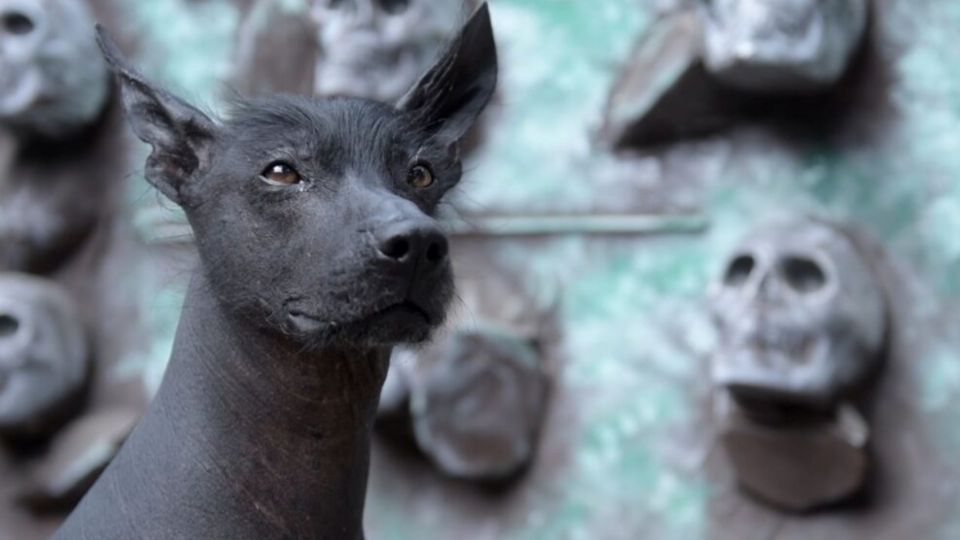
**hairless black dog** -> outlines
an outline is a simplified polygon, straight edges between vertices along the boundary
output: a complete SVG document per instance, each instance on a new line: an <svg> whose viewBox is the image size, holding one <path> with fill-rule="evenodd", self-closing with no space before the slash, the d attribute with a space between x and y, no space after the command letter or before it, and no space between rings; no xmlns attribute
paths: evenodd
<svg viewBox="0 0 960 540"><path fill-rule="evenodd" d="M392 345L424 341L442 321L453 290L447 243L433 217L442 195L460 180L459 143L490 100L497 81L497 58L487 6L477 11L434 66L396 106L348 98L317 99L277 96L236 104L228 118L219 123L178 98L154 86L123 61L115 46L101 33L101 45L122 86L123 100L134 131L153 148L146 165L147 180L186 211L196 239L201 261L188 292L169 367L157 396L120 453L54 538L63 539L257 539L288 538L354 540L362 538L362 518L368 470L370 432Z"/></svg>

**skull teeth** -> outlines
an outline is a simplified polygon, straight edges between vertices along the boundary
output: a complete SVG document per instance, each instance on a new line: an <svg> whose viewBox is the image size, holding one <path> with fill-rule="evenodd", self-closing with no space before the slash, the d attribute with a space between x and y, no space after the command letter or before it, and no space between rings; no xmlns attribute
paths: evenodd
<svg viewBox="0 0 960 540"><path fill-rule="evenodd" d="M769 330L760 331L744 340L745 344L760 351L779 352L796 362L804 363L814 341L813 337L797 332Z"/></svg>

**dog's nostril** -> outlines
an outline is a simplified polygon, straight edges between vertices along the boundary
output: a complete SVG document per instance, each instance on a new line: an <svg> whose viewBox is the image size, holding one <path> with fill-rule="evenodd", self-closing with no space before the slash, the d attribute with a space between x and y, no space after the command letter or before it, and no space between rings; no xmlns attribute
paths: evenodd
<svg viewBox="0 0 960 540"><path fill-rule="evenodd" d="M446 258L448 251L447 243L444 241L433 241L428 247L426 254L427 261L431 263L437 263L441 262Z"/></svg>
<svg viewBox="0 0 960 540"><path fill-rule="evenodd" d="M406 237L398 236L388 240L380 246L380 251L388 257L399 260L404 258L410 251L410 242Z"/></svg>

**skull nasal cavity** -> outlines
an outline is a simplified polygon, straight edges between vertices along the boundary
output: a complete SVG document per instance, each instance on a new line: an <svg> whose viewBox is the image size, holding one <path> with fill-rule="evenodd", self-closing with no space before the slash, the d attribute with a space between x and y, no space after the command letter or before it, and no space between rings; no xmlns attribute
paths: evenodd
<svg viewBox="0 0 960 540"><path fill-rule="evenodd" d="M755 266L755 261L753 257L748 255L742 255L735 258L729 265L724 281L727 285L736 286L744 283L749 277Z"/></svg>
<svg viewBox="0 0 960 540"><path fill-rule="evenodd" d="M11 34L18 35L24 35L33 31L35 27L34 21L29 17L21 12L13 11L9 11L0 15L0 23L5 31Z"/></svg>
<svg viewBox="0 0 960 540"><path fill-rule="evenodd" d="M13 316L6 314L0 314L0 338L5 338L13 336L18 330L20 325L18 320Z"/></svg>
<svg viewBox="0 0 960 540"><path fill-rule="evenodd" d="M782 263L782 269L784 278L789 285L798 292L813 292L823 287L826 281L826 276L821 266L811 259L800 257L786 257Z"/></svg>
<svg viewBox="0 0 960 540"><path fill-rule="evenodd" d="M410 0L378 0L378 3L383 10L391 14L399 14L405 11L409 6Z"/></svg>

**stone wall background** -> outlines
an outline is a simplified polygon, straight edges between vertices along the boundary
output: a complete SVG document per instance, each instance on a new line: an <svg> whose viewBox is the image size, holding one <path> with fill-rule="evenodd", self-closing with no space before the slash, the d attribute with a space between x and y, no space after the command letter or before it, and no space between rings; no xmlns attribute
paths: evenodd
<svg viewBox="0 0 960 540"><path fill-rule="evenodd" d="M489 115L489 130L448 210L460 216L564 216L563 234L465 238L457 247L461 279L497 290L499 280L519 280L534 298L522 308L535 311L556 305L562 338L554 343L552 359L557 378L552 408L536 465L514 488L498 493L443 479L419 459L377 443L367 513L370 539L616 539L957 538L960 534L960 470L960 308L960 92L959 3L944 1L876 0L869 47L839 99L838 113L821 123L755 120L707 137L644 150L628 158L611 156L596 139L606 95L637 40L656 23L658 11L671 3L641 0L491 0L502 57L503 87ZM740 497L712 440L705 366L714 338L704 310L706 287L738 235L759 221L788 212L810 214L850 222L883 248L878 258L896 307L892 350L873 413L879 474L865 504L808 516L782 516ZM244 0L112 0L124 23L116 31L133 44L144 72L215 110L231 71L237 28L251 2ZM189 239L176 212L137 179L143 152L131 158L131 199L140 236L154 254L140 293L154 339L120 366L156 387L169 350L190 265ZM648 215L653 226L643 234L592 234L577 216ZM306 9L304 0L275 0L293 12Z"/></svg>

